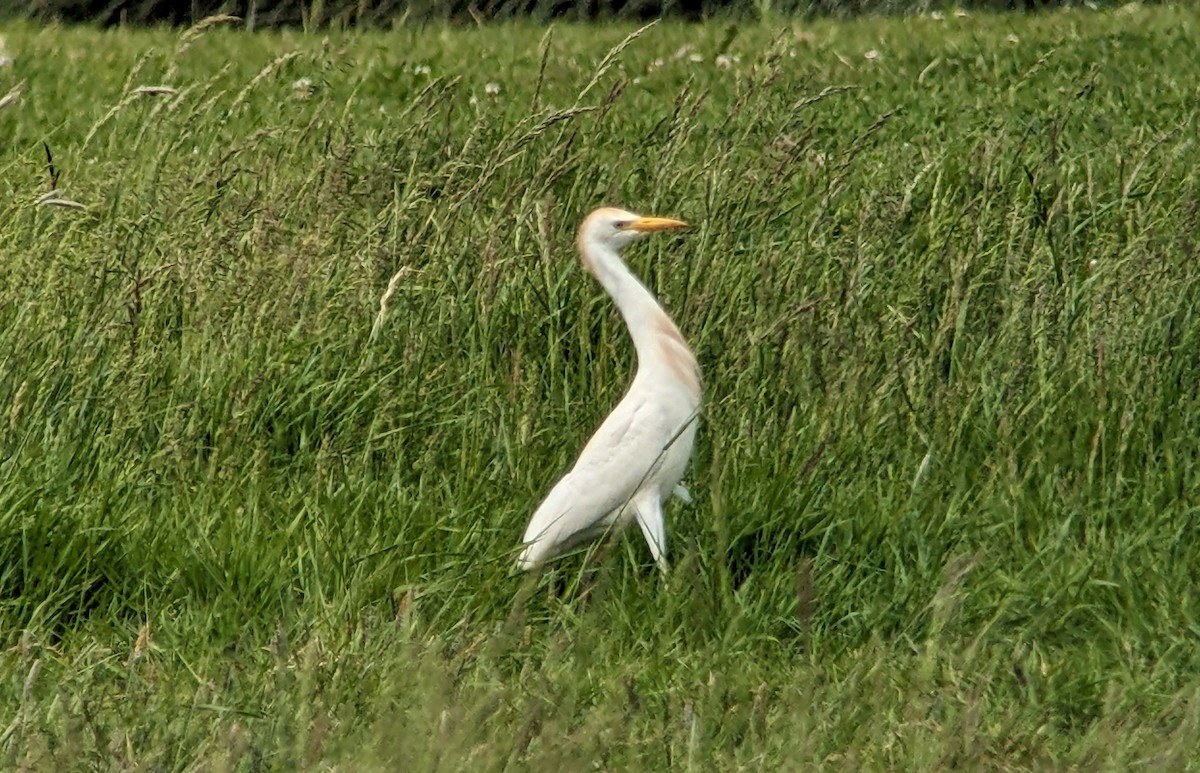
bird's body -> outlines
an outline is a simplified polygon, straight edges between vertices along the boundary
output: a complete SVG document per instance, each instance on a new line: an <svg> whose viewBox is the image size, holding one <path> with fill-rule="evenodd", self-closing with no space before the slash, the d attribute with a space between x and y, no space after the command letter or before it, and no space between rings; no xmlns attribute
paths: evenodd
<svg viewBox="0 0 1200 773"><path fill-rule="evenodd" d="M602 208L589 215L580 228L578 244L584 266L593 273L615 302L629 330L638 356L638 370L627 392L585 446L572 469L551 489L532 517L523 538L525 546L518 563L527 570L609 530L636 519L657 563L665 569L666 537L662 505L679 483L691 454L702 393L698 363L677 328L647 288L632 273L619 257L619 249L645 233L684 226L680 221L642 217L618 209Z"/></svg>

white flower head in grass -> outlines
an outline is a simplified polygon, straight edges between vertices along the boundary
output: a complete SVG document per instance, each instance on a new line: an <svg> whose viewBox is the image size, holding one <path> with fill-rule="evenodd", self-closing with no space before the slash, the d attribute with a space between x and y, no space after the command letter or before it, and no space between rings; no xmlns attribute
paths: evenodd
<svg viewBox="0 0 1200 773"><path fill-rule="evenodd" d="M0 35L0 67L6 67L10 66L15 62L12 56L8 55L6 48L7 39Z"/></svg>
<svg viewBox="0 0 1200 773"><path fill-rule="evenodd" d="M872 49L864 53L864 58L870 61L875 61L879 60L881 55L878 50Z"/></svg>
<svg viewBox="0 0 1200 773"><path fill-rule="evenodd" d="M716 67L721 70L730 70L735 64L740 63L741 59L740 55L731 55L721 54L716 57L714 62Z"/></svg>
<svg viewBox="0 0 1200 773"><path fill-rule="evenodd" d="M1091 258L1088 263L1088 268L1093 271L1097 270L1099 266L1099 261L1095 258Z"/></svg>
<svg viewBox="0 0 1200 773"><path fill-rule="evenodd" d="M1006 39L1008 43L1015 44L1019 43L1019 37L1013 33L1008 34Z"/></svg>
<svg viewBox="0 0 1200 773"><path fill-rule="evenodd" d="M954 12L955 17L960 18L964 18L969 16L968 12L961 8L957 8Z"/></svg>
<svg viewBox="0 0 1200 773"><path fill-rule="evenodd" d="M416 65L413 70L414 74L418 75L429 76L431 73L431 68L427 65Z"/></svg>
<svg viewBox="0 0 1200 773"><path fill-rule="evenodd" d="M294 81L291 85L294 94L297 98L306 99L310 97L316 89L313 83L309 78L301 78Z"/></svg>
<svg viewBox="0 0 1200 773"><path fill-rule="evenodd" d="M499 83L494 82L485 83L484 90L485 94L492 97L498 96L501 92L501 87Z"/></svg>
<svg viewBox="0 0 1200 773"><path fill-rule="evenodd" d="M688 55L688 61L692 63L699 63L703 61L703 56L698 53L692 53Z"/></svg>
<svg viewBox="0 0 1200 773"><path fill-rule="evenodd" d="M930 19L937 21L943 21L946 17L944 12L940 11L933 11L930 15Z"/></svg>

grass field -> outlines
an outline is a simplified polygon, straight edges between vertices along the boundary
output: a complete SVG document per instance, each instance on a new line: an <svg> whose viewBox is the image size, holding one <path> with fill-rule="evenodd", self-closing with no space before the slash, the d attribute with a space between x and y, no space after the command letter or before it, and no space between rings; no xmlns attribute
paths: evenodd
<svg viewBox="0 0 1200 773"><path fill-rule="evenodd" d="M1183 9L1129 7L1112 11L725 26L424 28L360 34L245 34L221 24L182 33L7 27L0 76L0 681L0 768L46 770L1183 770L1200 768L1200 464L1200 337L1199 16ZM692 221L692 231L632 249L629 258L692 341L705 374L707 401L688 481L696 502L668 507L672 570L659 576L637 531L530 578L511 567L527 516L632 378L633 353L618 315L573 255L576 222L601 202Z"/></svg>

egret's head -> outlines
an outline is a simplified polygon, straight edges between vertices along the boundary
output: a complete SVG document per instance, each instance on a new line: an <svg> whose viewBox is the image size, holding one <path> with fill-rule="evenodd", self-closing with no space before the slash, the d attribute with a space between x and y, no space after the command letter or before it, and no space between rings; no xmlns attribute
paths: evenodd
<svg viewBox="0 0 1200 773"><path fill-rule="evenodd" d="M600 246L619 251L635 240L653 232L686 227L686 223L674 219L655 217L646 217L616 208L605 207L595 210L584 220L579 233L579 243L582 251L586 254L588 245Z"/></svg>

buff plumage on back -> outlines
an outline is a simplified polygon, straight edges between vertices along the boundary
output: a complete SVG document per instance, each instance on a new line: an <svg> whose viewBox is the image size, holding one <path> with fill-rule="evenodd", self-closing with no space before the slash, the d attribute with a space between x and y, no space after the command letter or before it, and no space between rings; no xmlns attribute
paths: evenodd
<svg viewBox="0 0 1200 773"><path fill-rule="evenodd" d="M701 399L701 379L698 364L677 326L619 257L619 250L648 233L684 227L681 221L641 216L608 206L594 211L583 221L577 239L582 264L609 293L625 321L637 352L638 370L626 394L586 444L572 469L554 485L533 515L525 532L519 564L527 570L609 530L636 520L658 565L666 569L666 534L662 504L678 484L690 456Z"/></svg>

